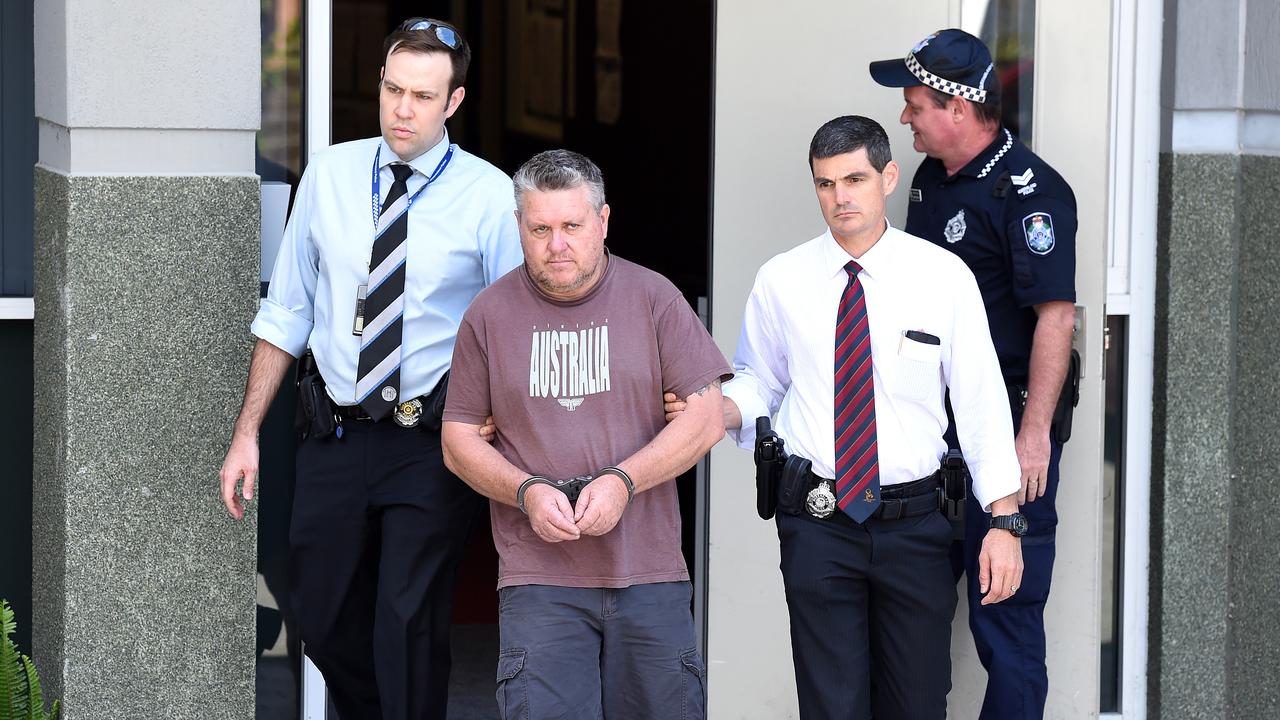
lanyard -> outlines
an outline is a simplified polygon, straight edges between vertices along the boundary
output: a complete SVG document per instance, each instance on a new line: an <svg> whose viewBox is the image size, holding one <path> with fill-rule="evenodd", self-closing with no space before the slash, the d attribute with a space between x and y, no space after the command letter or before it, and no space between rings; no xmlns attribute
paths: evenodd
<svg viewBox="0 0 1280 720"><path fill-rule="evenodd" d="M381 143L379 143L373 162L371 188L372 217L375 235L377 233L381 211L380 184L380 157ZM421 187L409 198L406 213L421 193L444 172L451 159L456 145L450 145L444 156L436 167L428 177L426 183Z"/></svg>

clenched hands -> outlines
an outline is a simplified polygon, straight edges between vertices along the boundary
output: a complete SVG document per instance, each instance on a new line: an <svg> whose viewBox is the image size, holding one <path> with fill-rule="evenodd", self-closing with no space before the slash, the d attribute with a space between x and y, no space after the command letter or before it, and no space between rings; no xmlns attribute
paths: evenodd
<svg viewBox="0 0 1280 720"><path fill-rule="evenodd" d="M544 484L531 485L525 494L525 504L532 529L542 540L552 543L579 539L582 535L601 536L611 531L620 519L629 501L626 485L619 477L606 473L585 486L579 496L575 508L563 492Z"/></svg>

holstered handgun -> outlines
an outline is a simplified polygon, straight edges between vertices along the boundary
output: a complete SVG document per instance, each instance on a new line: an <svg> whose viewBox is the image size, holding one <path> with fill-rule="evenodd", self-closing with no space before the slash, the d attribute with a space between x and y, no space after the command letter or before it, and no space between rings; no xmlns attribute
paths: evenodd
<svg viewBox="0 0 1280 720"><path fill-rule="evenodd" d="M311 437L322 439L334 434L338 426L337 419L333 413L325 387L325 382L317 367L312 353L308 350L298 361L297 387L298 395L298 408L295 419L295 428L302 440Z"/></svg>
<svg viewBox="0 0 1280 720"><path fill-rule="evenodd" d="M1065 444L1071 438L1074 409L1079 401L1081 358L1079 352L1072 348L1069 360L1069 365L1053 416L1051 428L1053 437L1057 442Z"/></svg>
<svg viewBox="0 0 1280 720"><path fill-rule="evenodd" d="M952 448L947 451L942 462L943 495L942 510L952 525L954 539L959 541L964 539L964 512L967 493L967 481L968 471L962 454L959 449Z"/></svg>
<svg viewBox="0 0 1280 720"><path fill-rule="evenodd" d="M756 421L756 438L754 456L756 467L757 513L763 520L769 520L774 516L777 506L779 482L787 456L784 440L772 430L769 417L758 417Z"/></svg>

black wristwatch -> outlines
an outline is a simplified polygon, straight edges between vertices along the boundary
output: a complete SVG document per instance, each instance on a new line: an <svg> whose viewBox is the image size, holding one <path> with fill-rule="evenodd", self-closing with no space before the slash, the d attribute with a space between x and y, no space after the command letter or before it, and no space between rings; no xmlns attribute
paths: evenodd
<svg viewBox="0 0 1280 720"><path fill-rule="evenodd" d="M1008 515L993 516L990 521L990 528L1006 530L1010 532L1015 536L1020 538L1024 536L1028 529L1028 522L1025 515L1019 512L1016 512Z"/></svg>

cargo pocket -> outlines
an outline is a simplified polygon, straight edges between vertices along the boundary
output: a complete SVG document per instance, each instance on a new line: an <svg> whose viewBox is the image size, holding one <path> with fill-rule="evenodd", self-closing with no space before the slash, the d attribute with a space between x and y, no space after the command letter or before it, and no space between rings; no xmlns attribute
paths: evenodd
<svg viewBox="0 0 1280 720"><path fill-rule="evenodd" d="M705 717L705 666L697 650L693 649L681 654L682 703L681 720L700 720Z"/></svg>
<svg viewBox="0 0 1280 720"><path fill-rule="evenodd" d="M521 649L513 649L501 652L498 659L496 681L497 685L496 698L501 720L530 720L527 679L522 673L526 657L526 651Z"/></svg>

